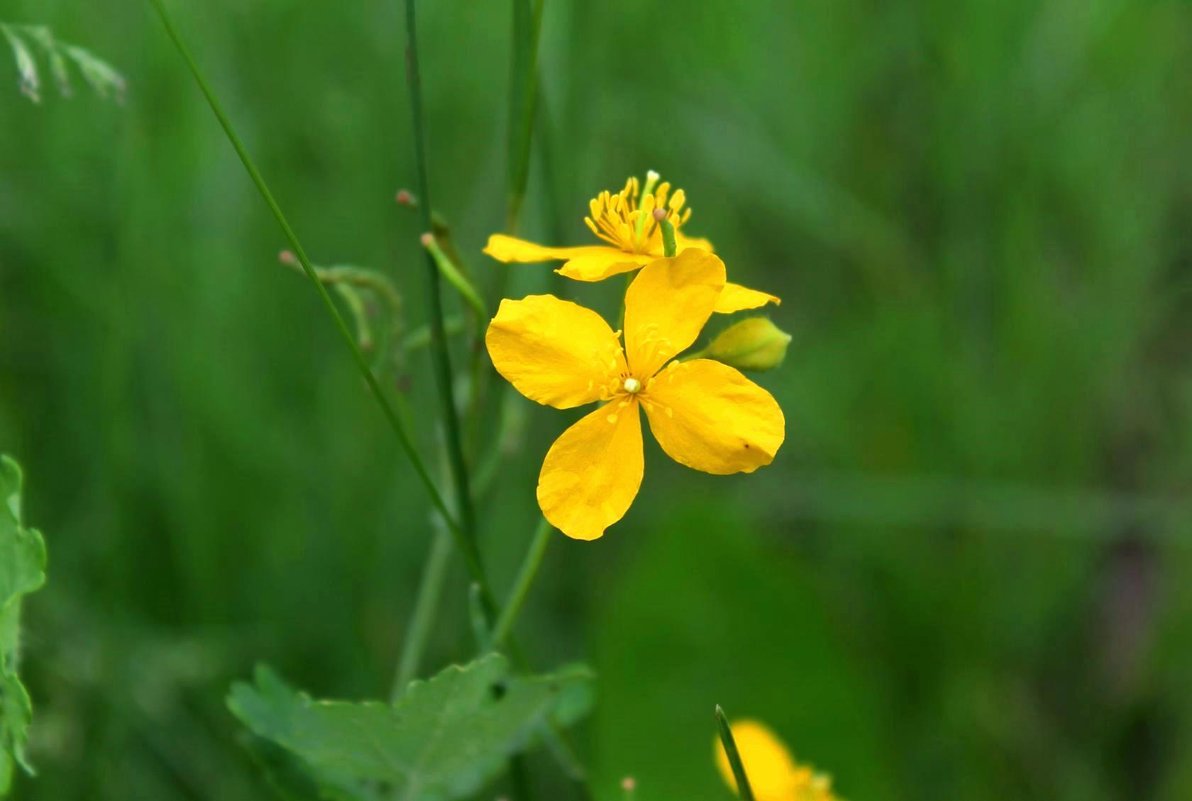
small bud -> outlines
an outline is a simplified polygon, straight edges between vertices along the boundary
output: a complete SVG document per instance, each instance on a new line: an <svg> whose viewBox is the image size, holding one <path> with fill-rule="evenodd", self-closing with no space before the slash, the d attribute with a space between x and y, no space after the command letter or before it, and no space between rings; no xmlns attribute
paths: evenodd
<svg viewBox="0 0 1192 801"><path fill-rule="evenodd" d="M628 793L635 791L636 787L636 782L633 776L625 776L621 782L621 788Z"/></svg>
<svg viewBox="0 0 1192 801"><path fill-rule="evenodd" d="M398 205L409 207L415 207L417 204L415 198L408 190L403 188L396 193L395 200Z"/></svg>
<svg viewBox="0 0 1192 801"><path fill-rule="evenodd" d="M765 371L779 366L784 359L791 336L774 325L767 317L756 317L743 320L731 326L716 337L704 352L703 356L743 370Z"/></svg>
<svg viewBox="0 0 1192 801"><path fill-rule="evenodd" d="M653 210L652 215L655 221L660 222L667 218L668 213L667 209L662 207L658 207Z"/></svg>
<svg viewBox="0 0 1192 801"><path fill-rule="evenodd" d="M430 248L436 244L435 236L430 232L421 234L420 241L424 248Z"/></svg>
<svg viewBox="0 0 1192 801"><path fill-rule="evenodd" d="M289 266L293 266L297 264L297 260L293 252L289 250L281 250L278 255L278 259L281 264Z"/></svg>

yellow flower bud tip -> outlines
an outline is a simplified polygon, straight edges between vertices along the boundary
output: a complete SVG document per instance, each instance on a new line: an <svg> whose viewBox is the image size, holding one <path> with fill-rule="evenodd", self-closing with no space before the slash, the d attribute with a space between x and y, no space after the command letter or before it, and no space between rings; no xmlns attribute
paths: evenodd
<svg viewBox="0 0 1192 801"><path fill-rule="evenodd" d="M430 232L421 234L420 241L423 246L428 249L434 246L436 243L434 235Z"/></svg>
<svg viewBox="0 0 1192 801"><path fill-rule="evenodd" d="M295 266L298 262L293 252L289 250L281 250L278 255L278 260L281 264L289 266Z"/></svg>

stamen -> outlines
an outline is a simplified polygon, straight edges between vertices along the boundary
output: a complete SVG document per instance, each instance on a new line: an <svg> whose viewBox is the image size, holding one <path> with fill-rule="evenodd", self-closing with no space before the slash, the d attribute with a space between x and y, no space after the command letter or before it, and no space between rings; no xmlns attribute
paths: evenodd
<svg viewBox="0 0 1192 801"><path fill-rule="evenodd" d="M683 190L677 188L672 192L672 184L661 180L657 172L650 170L643 182L634 177L630 178L619 192L602 191L589 202L589 216L585 218L585 224L599 238L626 253L664 255L665 251L660 223L658 219L659 213L677 230L691 216Z"/></svg>

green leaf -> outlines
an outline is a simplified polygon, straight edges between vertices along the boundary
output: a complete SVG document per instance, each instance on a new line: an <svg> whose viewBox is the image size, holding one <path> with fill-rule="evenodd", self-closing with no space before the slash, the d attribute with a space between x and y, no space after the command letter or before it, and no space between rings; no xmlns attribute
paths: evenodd
<svg viewBox="0 0 1192 801"><path fill-rule="evenodd" d="M41 587L45 580L46 553L43 539L37 531L23 528L21 524L21 498L22 474L17 463L5 456L0 456L0 795L6 795L11 786L15 765L30 774L34 772L24 753L32 713L31 701L18 675L20 607L23 596Z"/></svg>
<svg viewBox="0 0 1192 801"><path fill-rule="evenodd" d="M574 702L592 676L586 667L569 667L553 675L537 677L510 676L506 658L492 653L468 665L449 667L428 681L414 681L393 705L377 702L318 701L291 689L266 667L257 668L254 685L234 684L228 702L233 713L256 735L280 745L302 760L322 789L337 797L374 798L378 792L408 801L443 801L473 794L503 769L506 758L528 747L539 727L553 715L571 721L583 710Z"/></svg>

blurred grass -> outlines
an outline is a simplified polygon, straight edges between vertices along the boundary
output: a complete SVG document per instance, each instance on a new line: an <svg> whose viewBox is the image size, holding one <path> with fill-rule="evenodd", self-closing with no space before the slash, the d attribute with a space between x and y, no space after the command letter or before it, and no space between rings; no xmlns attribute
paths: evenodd
<svg viewBox="0 0 1192 801"><path fill-rule="evenodd" d="M784 370L763 378L787 410L788 442L775 465L748 478L708 478L672 465L651 445L643 494L628 519L597 545L556 542L519 631L539 665L593 655L604 702L582 737L603 799L615 796L620 775L637 774L641 800L728 797L712 770L713 705L767 720L851 798L1181 800L1192 794L1192 534L1186 501L1192 475L1192 382L1190 376L1192 117L1183 76L1192 72L1192 7L1181 2L842 3L706 4L686 15L661 6L547 3L540 59L550 172L536 153L521 228L528 235L586 242L580 219L588 196L652 167L688 191L694 230L713 239L738 279L786 298L775 318L796 335ZM26 661L38 710L33 753L42 775L21 785L17 798L266 798L221 701L229 681L264 659L315 693L359 697L385 693L430 533L425 503L307 285L275 264L281 238L145 4L112 8L11 0L5 21L44 23L114 63L131 83L124 108L83 95L32 106L13 87L0 97L0 447L28 469L27 517L48 536L51 583L30 607ZM313 259L391 269L421 323L418 221L392 205L393 190L414 181L402 71L400 4L171 3ZM420 21L435 202L491 286L497 270L477 250L504 223L510 10L506 4L426 5ZM535 521L531 483L563 416L532 409L530 435L481 514L498 587L506 587ZM455 575L431 656L436 663L469 654L462 575ZM513 267L511 293L546 287L548 270ZM411 402L428 410L433 389L424 363ZM548 761L540 760L543 793L559 792ZM569 292L608 301L610 288Z"/></svg>

